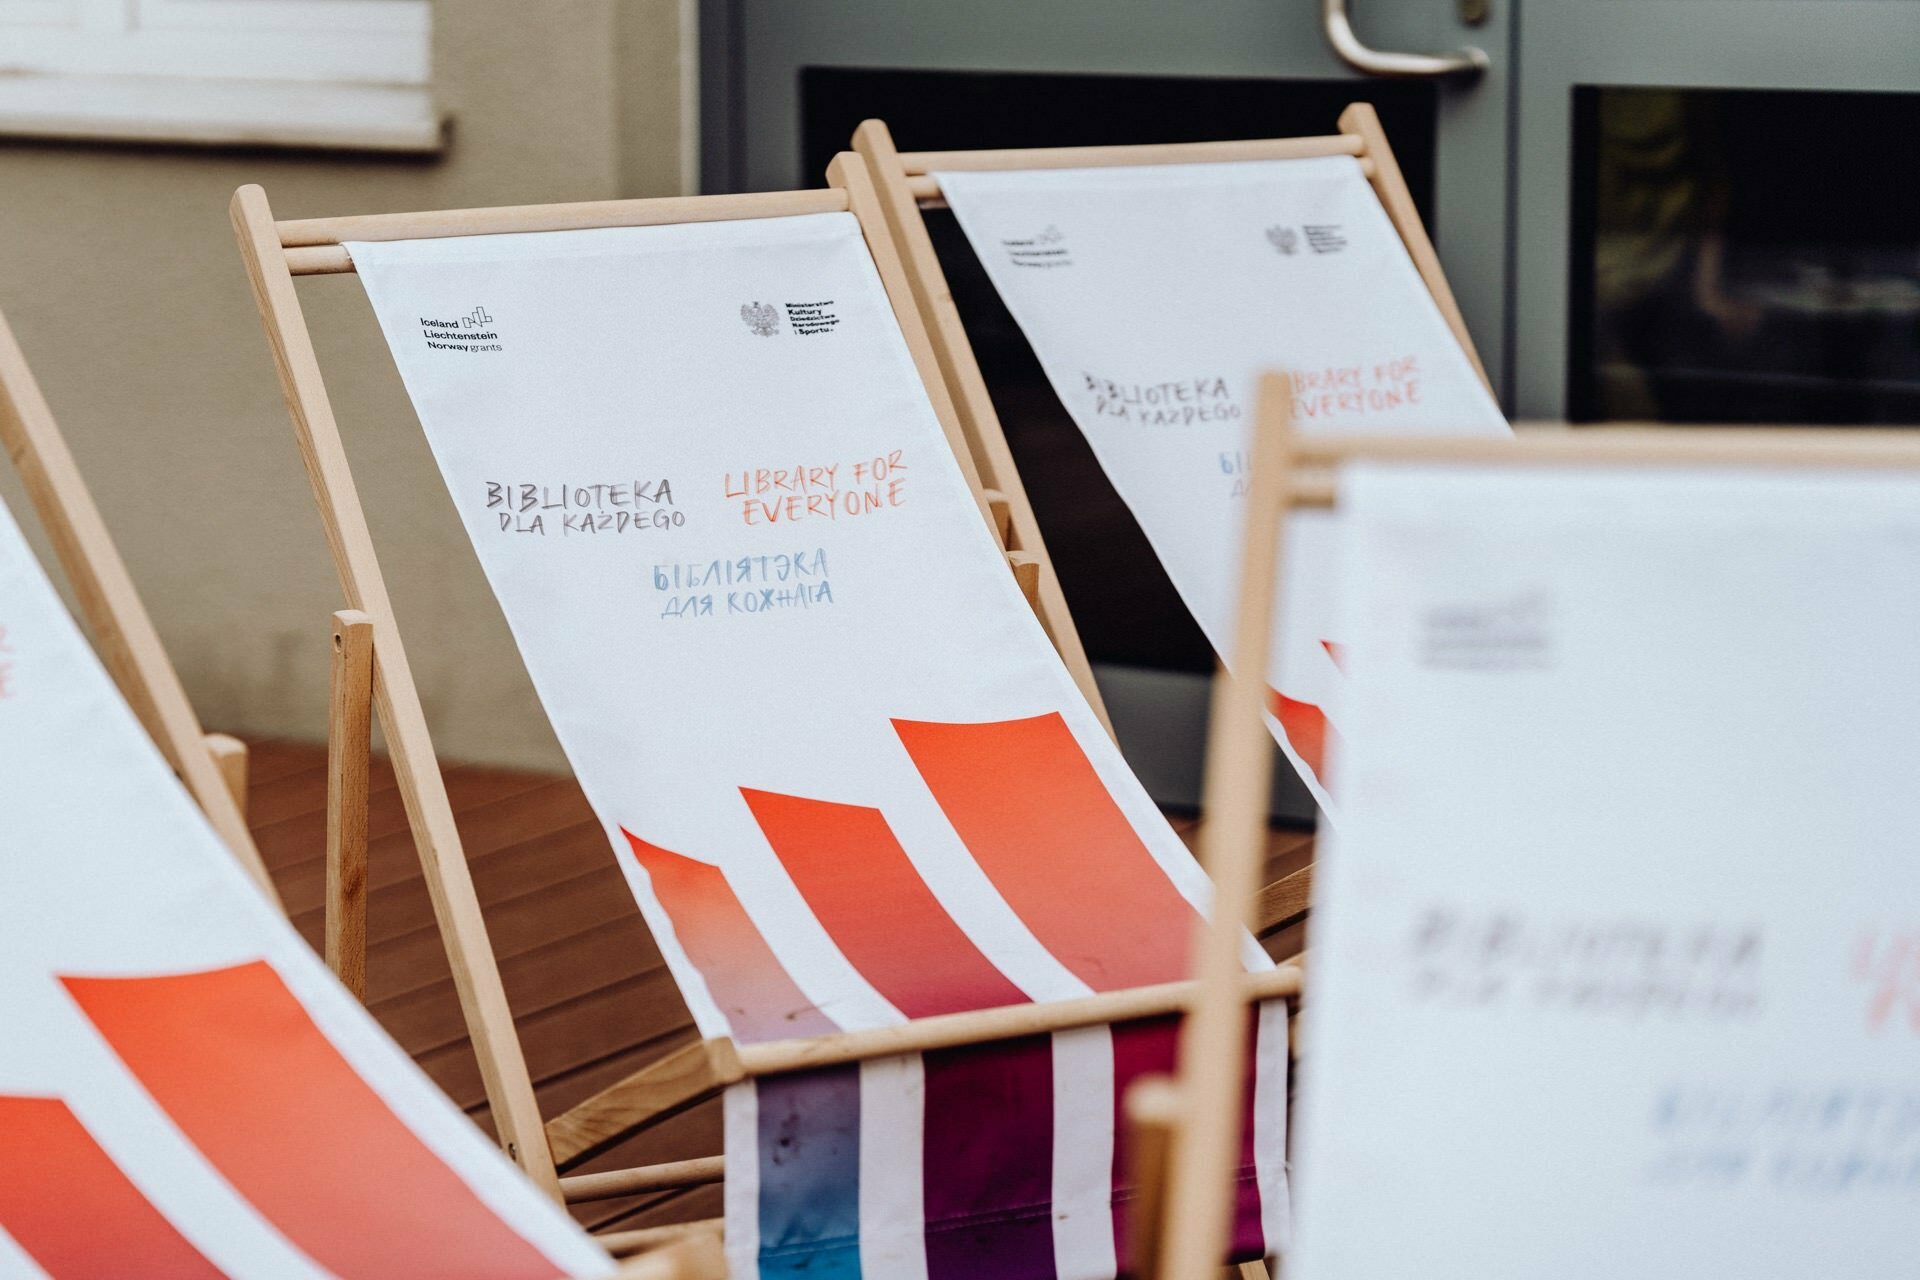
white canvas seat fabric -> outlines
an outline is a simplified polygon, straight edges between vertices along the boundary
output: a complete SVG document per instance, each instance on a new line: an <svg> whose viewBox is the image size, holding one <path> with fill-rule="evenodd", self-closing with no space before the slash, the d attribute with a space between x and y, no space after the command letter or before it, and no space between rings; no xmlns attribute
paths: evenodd
<svg viewBox="0 0 1920 1280"><path fill-rule="evenodd" d="M340 987L219 841L109 681L4 507L0 514L0 1135L0 1277L263 1278L434 1276L531 1280L610 1274L612 1260L500 1155Z"/></svg>
<svg viewBox="0 0 1920 1280"><path fill-rule="evenodd" d="M561 741L703 1034L750 1043L885 1026L916 1017L1112 990L1181 978L1206 879L1103 735L1020 593L949 449L854 216L821 216L349 245L458 509ZM1126 1196L1114 1134L1117 1093L1134 1074L1171 1065L1172 1027L1159 1024L1085 1031L774 1078L732 1088L727 1099L726 1245L735 1276L1032 1277L1113 1275ZM1250 1256L1274 1248L1284 1225L1285 1011L1264 1020L1237 1243ZM1248 965L1268 963L1249 938Z"/></svg>
<svg viewBox="0 0 1920 1280"><path fill-rule="evenodd" d="M1338 758L1350 807L1321 861L1300 1137L1300 1242L1288 1272L1308 1280L1395 1275L1506 1280L1662 1275L1726 1280L1835 1274L1875 1280L1911 1275L1920 1228L1920 866L1911 849L1920 825L1920 652L1920 481L1907 474L1354 466L1340 480L1340 615L1351 643L1352 725Z"/></svg>
<svg viewBox="0 0 1920 1280"><path fill-rule="evenodd" d="M1294 423L1306 433L1374 432L1502 435L1508 426L1446 322L1358 164L1351 156L1292 160L936 174L938 183L973 248L1034 350L1053 388L1138 522L1189 609L1218 652L1231 636L1237 598L1239 527L1255 381L1262 372L1280 368L1294 379ZM1329 540L1321 514L1309 512L1291 518L1286 539L1286 584L1268 677L1270 728L1323 807L1338 815L1323 775L1328 744L1338 735L1339 637L1329 628Z"/></svg>

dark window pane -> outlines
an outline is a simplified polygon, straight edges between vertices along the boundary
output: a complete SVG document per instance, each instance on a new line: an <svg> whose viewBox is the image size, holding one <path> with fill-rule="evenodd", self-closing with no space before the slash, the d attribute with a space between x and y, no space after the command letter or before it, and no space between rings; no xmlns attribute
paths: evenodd
<svg viewBox="0 0 1920 1280"><path fill-rule="evenodd" d="M1920 94L1580 87L1575 90L1575 168L1568 406L1576 421L1639 419L1684 422L1920 423Z"/></svg>

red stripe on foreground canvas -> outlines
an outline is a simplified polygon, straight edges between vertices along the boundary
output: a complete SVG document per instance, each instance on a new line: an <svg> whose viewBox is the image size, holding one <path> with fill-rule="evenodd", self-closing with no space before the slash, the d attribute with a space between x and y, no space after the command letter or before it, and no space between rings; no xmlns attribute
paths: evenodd
<svg viewBox="0 0 1920 1280"><path fill-rule="evenodd" d="M741 789L764 834L823 927L862 976L908 1018L917 1018L1026 1002L1027 997L994 967L935 898L878 809Z"/></svg>
<svg viewBox="0 0 1920 1280"><path fill-rule="evenodd" d="M674 934L725 1016L737 1042L749 1043L834 1032L839 1028L817 1009L794 982L748 914L719 867L680 855L646 842L622 828L636 858L647 873L655 895L673 924Z"/></svg>
<svg viewBox="0 0 1920 1280"><path fill-rule="evenodd" d="M56 1098L0 1095L0 1124L10 1155L0 1166L0 1226L53 1280L112 1280L137 1275L144 1280L224 1280L224 1276L168 1222L99 1145L66 1104Z"/></svg>
<svg viewBox="0 0 1920 1280"><path fill-rule="evenodd" d="M147 977L61 978L69 994L157 1103L244 1199L322 1267L350 1280L401 1275L457 1275L482 1280L531 1280L556 1276L558 1269L495 1214L391 1109L329 1041L265 960L204 972Z"/></svg>
<svg viewBox="0 0 1920 1280"><path fill-rule="evenodd" d="M904 746L953 827L1006 901L1053 956L1095 990L1106 991L1176 980L1185 972L1192 926L1199 920L1119 808L1059 713L1024 719L970 724L892 721Z"/></svg>

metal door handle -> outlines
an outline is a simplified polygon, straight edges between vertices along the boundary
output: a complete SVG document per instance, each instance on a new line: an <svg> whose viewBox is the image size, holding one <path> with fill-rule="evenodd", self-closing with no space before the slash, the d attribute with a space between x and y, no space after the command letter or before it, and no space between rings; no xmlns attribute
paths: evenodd
<svg viewBox="0 0 1920 1280"><path fill-rule="evenodd" d="M1490 67L1490 58L1481 48L1469 46L1456 53L1440 55L1416 54L1378 51L1366 45L1354 32L1348 12L1347 0L1323 0L1323 18L1326 37L1335 52L1345 63L1359 71L1376 76L1406 78L1469 77L1481 75Z"/></svg>

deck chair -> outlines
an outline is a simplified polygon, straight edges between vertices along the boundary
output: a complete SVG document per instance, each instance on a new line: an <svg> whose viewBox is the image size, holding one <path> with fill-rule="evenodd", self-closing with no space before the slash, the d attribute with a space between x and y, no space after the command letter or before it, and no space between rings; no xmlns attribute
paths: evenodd
<svg viewBox="0 0 1920 1280"><path fill-rule="evenodd" d="M286 921L247 879L180 786L76 628L4 506L0 506L0 604L12 673L0 706L0 802L7 832L0 873L0 1128L8 1136L0 1173L0 1275L26 1277L443 1277L543 1280L614 1275L616 1262L510 1166L340 988ZM688 1245L674 1255L636 1260L622 1275L675 1280L714 1274L712 1245L704 1260Z"/></svg>
<svg viewBox="0 0 1920 1280"><path fill-rule="evenodd" d="M1374 109L1357 103L1341 114L1336 136L1169 145L900 153L880 120L860 126L853 147L870 162L919 307L984 481L1007 495L1020 544L1038 546L1038 527L922 218L921 207L950 207L1058 394L1217 652L1232 634L1238 509L1245 492L1245 436L1257 372L1280 363L1294 371L1297 418L1311 432L1392 429L1505 435L1507 427ZM1270 671L1269 726L1325 813L1339 812L1321 774L1333 729L1323 708L1338 694L1338 648L1313 597L1301 594ZM1263 894L1262 932L1299 916L1308 895L1310 867ZM1304 528L1292 542L1307 577L1317 557L1317 532Z"/></svg>
<svg viewBox="0 0 1920 1280"><path fill-rule="evenodd" d="M521 1166L545 1181L675 1108L724 1089L726 1246L733 1275L996 1275L1111 1274L1127 1257L1115 1210L1128 1196L1114 1100L1132 1075L1169 1066L1189 939L1205 877L1130 773L1035 616L964 446L862 162L843 155L821 191L276 222L260 189L242 188L234 216L350 603L371 616L380 713L457 970L500 1134ZM538 1113L449 815L421 709L293 286L295 274L359 273L448 484L555 728L703 1036L700 1045L550 1121ZM1245 939L1246 984L1266 1000L1251 1069L1258 1122L1239 1170L1240 1252L1269 1253L1284 1228L1285 1006L1299 980ZM563 1180L564 1195L661 1183L646 1169Z"/></svg>
<svg viewBox="0 0 1920 1280"><path fill-rule="evenodd" d="M0 443L14 462L105 665L129 704L225 843L269 896L275 892L245 822L247 755L245 745L231 736L204 732L51 413L4 316L0 314Z"/></svg>
<svg viewBox="0 0 1920 1280"><path fill-rule="evenodd" d="M1911 780L1920 758L1911 712L1920 688L1911 639L1920 604L1911 562L1920 538L1920 442L1901 432L1598 429L1501 441L1296 435L1273 413L1256 449L1240 648L1258 653L1270 638L1273 542L1287 509L1338 514L1338 600L1354 667L1340 760L1355 816L1334 830L1323 859L1297 1152L1304 1190L1289 1278L1414 1274L1482 1280L1619 1275L1796 1276L1830 1271L1833 1241L1846 1240L1849 1276L1906 1276L1920 1236L1912 1215L1887 1211L1916 1187L1920 1100L1910 1085L1920 1033L1920 875L1907 851L1920 811ZM1216 949L1208 987L1218 1016L1190 1018L1178 1087L1194 1157L1165 1190L1164 1276L1196 1276L1222 1221L1220 1143L1232 1098L1209 1093L1238 1022ZM1209 854L1247 866L1261 818L1244 796L1264 739L1243 689L1212 762ZM1171 1113L1165 1097L1135 1100L1147 1122ZM1234 877L1212 862L1223 900Z"/></svg>

